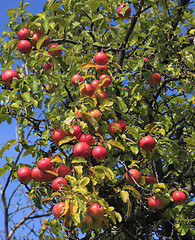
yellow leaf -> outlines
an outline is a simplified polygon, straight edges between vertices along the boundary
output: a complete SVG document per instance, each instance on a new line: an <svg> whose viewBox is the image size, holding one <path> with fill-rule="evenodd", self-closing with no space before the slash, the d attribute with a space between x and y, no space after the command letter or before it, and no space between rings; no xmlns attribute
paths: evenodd
<svg viewBox="0 0 195 240"><path fill-rule="evenodd" d="M42 226L42 230L45 230L46 228L44 223Z"/></svg>
<svg viewBox="0 0 195 240"><path fill-rule="evenodd" d="M55 155L50 158L50 162L62 161L61 162L63 161L61 157L62 156L60 156L57 154Z"/></svg>
<svg viewBox="0 0 195 240"><path fill-rule="evenodd" d="M125 149L121 143L114 140L109 140L107 143L111 145L121 149L121 150L125 151Z"/></svg>
<svg viewBox="0 0 195 240"><path fill-rule="evenodd" d="M59 175L55 172L48 170L45 171L45 172L56 176L57 178L58 176Z"/></svg>
<svg viewBox="0 0 195 240"><path fill-rule="evenodd" d="M108 210L110 212L114 211L115 208L113 207L109 207Z"/></svg>
<svg viewBox="0 0 195 240"><path fill-rule="evenodd" d="M82 66L82 70L86 69L87 68L96 67L96 64L91 62L87 62L89 63L84 63Z"/></svg>
<svg viewBox="0 0 195 240"><path fill-rule="evenodd" d="M119 214L121 213L115 212L116 218L118 219L119 223L122 221L122 216Z"/></svg>
<svg viewBox="0 0 195 240"><path fill-rule="evenodd" d="M95 75L93 74L89 74L91 73L87 74L83 77L84 81L86 78L95 78Z"/></svg>
<svg viewBox="0 0 195 240"><path fill-rule="evenodd" d="M132 209L132 205L129 199L127 201L127 215L130 215Z"/></svg>
<svg viewBox="0 0 195 240"><path fill-rule="evenodd" d="M72 185L75 181L76 183L76 178L74 178L74 177L70 175L67 175L66 174L65 179L71 183Z"/></svg>
<svg viewBox="0 0 195 240"><path fill-rule="evenodd" d="M159 132L162 136L166 136L164 135L166 134L164 129L162 127L159 131Z"/></svg>
<svg viewBox="0 0 195 240"><path fill-rule="evenodd" d="M126 191L122 190L120 193L122 199L125 204L128 200L129 198L129 193Z"/></svg>
<svg viewBox="0 0 195 240"><path fill-rule="evenodd" d="M83 170L83 166L79 166L81 165L77 166L74 166L75 171L79 174L82 175Z"/></svg>
<svg viewBox="0 0 195 240"><path fill-rule="evenodd" d="M79 206L78 207L78 203L74 200L71 200L70 207L70 211L73 216L75 215L77 211Z"/></svg>
<svg viewBox="0 0 195 240"><path fill-rule="evenodd" d="M68 211L70 206L69 205L70 199L66 198L65 201L64 210L62 214L59 216L61 217L67 214Z"/></svg>
<svg viewBox="0 0 195 240"><path fill-rule="evenodd" d="M58 145L61 146L61 145L69 142L73 140L76 140L76 137L75 136L71 137L73 136L67 136L65 137L61 140L59 141Z"/></svg>
<svg viewBox="0 0 195 240"><path fill-rule="evenodd" d="M55 192L51 194L51 197L56 196L62 197L62 193L58 192Z"/></svg>
<svg viewBox="0 0 195 240"><path fill-rule="evenodd" d="M133 186L127 185L122 188L125 190L131 190L132 191L134 196L139 199L141 199L141 195L140 194Z"/></svg>

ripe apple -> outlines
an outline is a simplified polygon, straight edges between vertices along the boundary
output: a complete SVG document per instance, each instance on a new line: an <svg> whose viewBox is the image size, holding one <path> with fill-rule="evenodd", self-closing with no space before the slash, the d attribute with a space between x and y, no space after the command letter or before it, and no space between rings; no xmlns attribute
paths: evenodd
<svg viewBox="0 0 195 240"><path fill-rule="evenodd" d="M129 7L125 12L124 14L121 14L122 9L127 5L128 5L127 3L123 3L121 4L120 4L118 8L117 13L118 14L120 18L128 18L130 16L131 12L131 7L129 6Z"/></svg>
<svg viewBox="0 0 195 240"><path fill-rule="evenodd" d="M102 92L98 92L94 94L94 98L95 97L99 100L103 100L107 98L108 98L108 93L103 90L100 91Z"/></svg>
<svg viewBox="0 0 195 240"><path fill-rule="evenodd" d="M70 168L68 166L64 165L60 165L56 170L57 173L59 177L63 177L70 173Z"/></svg>
<svg viewBox="0 0 195 240"><path fill-rule="evenodd" d="M91 217L87 214L84 218L83 221L84 222L87 224L89 229L91 229L92 225L93 225L93 221Z"/></svg>
<svg viewBox="0 0 195 240"><path fill-rule="evenodd" d="M104 74L100 76L99 81L102 81L104 78L105 81L101 87L108 87L111 83L111 77L108 75ZM106 77L106 81L105 79Z"/></svg>
<svg viewBox="0 0 195 240"><path fill-rule="evenodd" d="M45 157L41 159L40 159L37 164L37 166L40 170L44 172L44 171L48 170L52 170L53 166L53 162L50 162L50 158Z"/></svg>
<svg viewBox="0 0 195 240"><path fill-rule="evenodd" d="M79 84L80 83L84 81L82 76L78 74L76 74L72 76L71 80L73 85L78 86Z"/></svg>
<svg viewBox="0 0 195 240"><path fill-rule="evenodd" d="M173 200L176 205L183 205L184 204L186 200L186 196L184 192L182 191L175 191L172 196Z"/></svg>
<svg viewBox="0 0 195 240"><path fill-rule="evenodd" d="M61 218L60 217L63 213L64 212L65 202L61 202L57 203L56 205L54 205L53 209L52 213L53 211L53 215L57 218Z"/></svg>
<svg viewBox="0 0 195 240"><path fill-rule="evenodd" d="M62 177L57 177L52 183L52 187L54 191L57 191L61 189L61 187L64 187L62 186L67 185L67 181Z"/></svg>
<svg viewBox="0 0 195 240"><path fill-rule="evenodd" d="M152 75L148 80L148 82L152 85L153 85L160 82L161 80L161 75L158 73L153 73Z"/></svg>
<svg viewBox="0 0 195 240"><path fill-rule="evenodd" d="M50 50L49 53L53 56L57 56L61 55L62 51L63 50ZM48 48L48 49L53 48L58 46L58 44L56 43L51 43Z"/></svg>
<svg viewBox="0 0 195 240"><path fill-rule="evenodd" d="M41 181L45 182L49 182L54 180L56 177L54 174L49 173L41 171L40 170L40 175ZM56 170L53 168L48 171L50 171L56 173Z"/></svg>
<svg viewBox="0 0 195 240"><path fill-rule="evenodd" d="M18 31L18 36L21 40L25 40L29 38L30 36L30 32L27 28L23 28Z"/></svg>
<svg viewBox="0 0 195 240"><path fill-rule="evenodd" d="M117 123L118 123L122 126L121 127L123 133L126 129L127 123L126 122L122 120L118 120Z"/></svg>
<svg viewBox="0 0 195 240"><path fill-rule="evenodd" d="M50 41L50 37L48 36L43 42L41 46L43 46L41 47L45 46L49 45ZM45 36L47 36L46 34Z"/></svg>
<svg viewBox="0 0 195 240"><path fill-rule="evenodd" d="M153 210L158 209L158 210L162 208L163 206L163 200L157 197L157 196L153 196L149 198L148 203L149 207Z"/></svg>
<svg viewBox="0 0 195 240"><path fill-rule="evenodd" d="M53 83L51 88L47 88L47 84L46 84L44 89L46 92L51 94L55 92L55 85Z"/></svg>
<svg viewBox="0 0 195 240"><path fill-rule="evenodd" d="M30 52L32 49L32 45L30 41L26 40L20 40L18 44L18 49L21 53L25 53L26 54L30 53Z"/></svg>
<svg viewBox="0 0 195 240"><path fill-rule="evenodd" d="M7 86L11 86L12 81L14 77L19 79L19 77L16 71L12 70L7 70L2 74L2 79L3 81Z"/></svg>
<svg viewBox="0 0 195 240"><path fill-rule="evenodd" d="M150 175L146 177L145 180L145 181L147 185L151 183L157 183L157 179L153 176Z"/></svg>
<svg viewBox="0 0 195 240"><path fill-rule="evenodd" d="M102 113L97 109L93 110L90 112L91 117L93 117L98 121L100 121L102 117Z"/></svg>
<svg viewBox="0 0 195 240"><path fill-rule="evenodd" d="M122 132L122 128L120 124L116 122L111 123L109 124L109 128L108 131L111 136L114 136L116 134L120 134Z"/></svg>
<svg viewBox="0 0 195 240"><path fill-rule="evenodd" d="M93 143L93 139L92 135L88 133L83 133L85 134L82 134L80 138L80 142L84 142L88 144L88 145L92 145Z"/></svg>
<svg viewBox="0 0 195 240"><path fill-rule="evenodd" d="M43 35L44 34L44 30L42 28L37 31L33 31L33 33L38 33L39 35Z"/></svg>
<svg viewBox="0 0 195 240"><path fill-rule="evenodd" d="M96 63L96 64L100 65L104 65L108 62L108 58L106 54L103 52L99 52L95 54L94 59Z"/></svg>
<svg viewBox="0 0 195 240"><path fill-rule="evenodd" d="M153 183L157 183L157 179L153 176L150 175L146 177L145 180L145 181L147 185Z"/></svg>
<svg viewBox="0 0 195 240"><path fill-rule="evenodd" d="M71 127L75 130L74 131L72 134L69 130L67 133L68 136L73 136L71 137L75 136L77 140L81 137L82 133L82 130L79 126L75 125Z"/></svg>
<svg viewBox="0 0 195 240"><path fill-rule="evenodd" d="M75 115L76 117L81 119L82 120L86 120L87 119L85 115L81 112L83 110L79 109L76 113Z"/></svg>
<svg viewBox="0 0 195 240"><path fill-rule="evenodd" d="M156 144L156 140L152 137L150 136L146 136L142 138L140 142L140 145L142 149L146 151L150 151L155 148Z"/></svg>
<svg viewBox="0 0 195 240"><path fill-rule="evenodd" d="M85 142L80 142L76 144L75 145L73 149L73 153L75 157L80 157L87 158L89 155L91 151L90 146Z"/></svg>
<svg viewBox="0 0 195 240"><path fill-rule="evenodd" d="M80 90L81 94L83 95L90 96L91 97L94 93L94 89L92 85L88 83L85 83L84 87Z"/></svg>
<svg viewBox="0 0 195 240"><path fill-rule="evenodd" d="M92 81L91 84L93 86L94 90L95 91L97 87L97 85L99 82L100 81L96 79Z"/></svg>
<svg viewBox="0 0 195 240"><path fill-rule="evenodd" d="M129 172L125 174L126 179L129 184L134 185L135 184L133 180L128 174L129 173L134 179L138 184L141 180L141 176L140 172L136 169L131 169L128 171Z"/></svg>
<svg viewBox="0 0 195 240"><path fill-rule="evenodd" d="M33 168L31 172L32 173L32 177L34 181L41 181L41 175L40 170L37 166Z"/></svg>
<svg viewBox="0 0 195 240"><path fill-rule="evenodd" d="M33 32L32 41L31 39L32 46L36 47L36 45L38 41L41 36L39 33L35 32L34 34Z"/></svg>
<svg viewBox="0 0 195 240"><path fill-rule="evenodd" d="M91 203L89 207L88 208L88 214L95 219L97 219L103 217L104 213L104 208L101 204L97 203Z"/></svg>
<svg viewBox="0 0 195 240"><path fill-rule="evenodd" d="M102 74L107 73L108 69L108 66L106 65L97 65L96 67L96 71L98 74Z"/></svg>
<svg viewBox="0 0 195 240"><path fill-rule="evenodd" d="M53 131L51 136L54 143L57 143L61 140L66 136L67 136L67 134L64 129L57 129Z"/></svg>
<svg viewBox="0 0 195 240"><path fill-rule="evenodd" d="M92 153L93 157L98 161L99 161L103 160L106 156L107 155L107 151L106 148L105 148L101 146L97 146L93 148Z"/></svg>
<svg viewBox="0 0 195 240"><path fill-rule="evenodd" d="M146 63L150 60L148 58L144 57L143 58L144 62Z"/></svg>
<svg viewBox="0 0 195 240"><path fill-rule="evenodd" d="M17 175L18 179L21 183L28 183L32 178L31 169L28 167L25 166L18 169L20 170L17 171Z"/></svg>

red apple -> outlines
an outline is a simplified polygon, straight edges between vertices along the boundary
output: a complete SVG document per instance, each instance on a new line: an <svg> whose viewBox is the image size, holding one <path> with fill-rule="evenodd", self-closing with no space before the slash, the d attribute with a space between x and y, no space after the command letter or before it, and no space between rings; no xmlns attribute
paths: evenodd
<svg viewBox="0 0 195 240"><path fill-rule="evenodd" d="M88 144L88 145L92 145L93 143L93 139L92 135L88 133L83 133L85 134L82 134L80 138L80 142L84 142Z"/></svg>
<svg viewBox="0 0 195 240"><path fill-rule="evenodd" d="M54 174L41 171L40 172L40 178L41 180L39 181L48 182L53 181L56 177ZM56 170L53 168L48 171L50 171L56 173Z"/></svg>
<svg viewBox="0 0 195 240"><path fill-rule="evenodd" d="M53 214L56 218L60 218L60 217L63 213L64 212L65 202L59 202L61 203L56 203L58 204L54 205L53 210Z"/></svg>
<svg viewBox="0 0 195 240"><path fill-rule="evenodd" d="M121 14L122 9L127 5L129 5L127 3L124 3L120 4L118 8L117 13L118 14L120 18L128 18L130 16L131 12L131 7L129 6L125 12L124 14Z"/></svg>
<svg viewBox="0 0 195 240"><path fill-rule="evenodd" d="M100 76L99 81L105 80L105 81L101 87L108 87L111 83L111 77L108 75L104 74ZM106 77L106 81L105 79Z"/></svg>
<svg viewBox="0 0 195 240"><path fill-rule="evenodd" d="M32 45L30 41L26 40L20 40L18 44L18 50L22 53L26 54L30 53L30 52L32 49Z"/></svg>
<svg viewBox="0 0 195 240"><path fill-rule="evenodd" d="M92 85L88 83L85 83L84 87L80 90L81 94L83 95L90 96L91 97L94 93L94 89Z"/></svg>
<svg viewBox="0 0 195 240"><path fill-rule="evenodd" d="M149 198L148 203L149 207L153 210L158 209L158 210L162 208L163 206L163 200L157 197L157 196L153 196Z"/></svg>
<svg viewBox="0 0 195 240"><path fill-rule="evenodd" d="M53 166L53 164L54 163L50 162L50 158L45 157L41 159L40 159L37 164L37 166L40 170L44 172L44 171L48 170L52 170Z"/></svg>
<svg viewBox="0 0 195 240"><path fill-rule="evenodd" d="M149 78L148 82L152 85L153 85L160 82L161 80L161 75L158 73L153 73L151 77Z"/></svg>
<svg viewBox="0 0 195 240"><path fill-rule="evenodd" d="M103 160L106 156L107 155L107 151L106 148L105 148L101 146L97 146L93 148L92 153L93 157L98 161L99 161Z"/></svg>
<svg viewBox="0 0 195 240"><path fill-rule="evenodd" d="M104 90L100 90L102 91L100 92L95 93L95 96L93 97L95 97L99 100L103 100L107 98L108 98L108 96L107 92L104 91Z"/></svg>
<svg viewBox="0 0 195 240"><path fill-rule="evenodd" d="M106 54L103 52L99 52L95 54L94 59L96 63L96 64L100 65L104 65L108 62L108 58Z"/></svg>
<svg viewBox="0 0 195 240"><path fill-rule="evenodd" d="M72 76L71 81L73 85L78 86L79 84L80 83L84 81L82 76L78 74L76 74Z"/></svg>
<svg viewBox="0 0 195 240"><path fill-rule="evenodd" d="M19 79L19 77L16 71L12 70L7 70L2 74L2 79L3 81L7 86L11 86L12 81L14 77Z"/></svg>
<svg viewBox="0 0 195 240"><path fill-rule="evenodd" d="M129 172L125 174L126 179L129 184L134 185L135 184L133 180L129 175L130 174L138 184L141 180L141 176L140 172L136 169L131 169L128 171Z"/></svg>
<svg viewBox="0 0 195 240"><path fill-rule="evenodd" d="M64 187L62 186L67 185L67 181L62 177L57 177L52 183L52 187L54 191L57 191L61 189L61 187Z"/></svg>
<svg viewBox="0 0 195 240"><path fill-rule="evenodd" d="M91 203L89 207L88 208L88 214L95 219L99 219L99 218L103 217L104 213L104 208L101 204L97 203Z"/></svg>
<svg viewBox="0 0 195 240"><path fill-rule="evenodd" d="M45 46L49 45L50 41L50 37L49 36L46 35L44 35L48 37L43 41L43 42L41 46L43 46L41 47Z"/></svg>
<svg viewBox="0 0 195 240"><path fill-rule="evenodd" d="M41 176L40 169L38 167L34 167L31 172L32 173L32 177L34 181L41 181Z"/></svg>
<svg viewBox="0 0 195 240"><path fill-rule="evenodd" d="M102 117L102 113L97 109L93 110L90 112L91 117L93 117L98 121L100 121Z"/></svg>
<svg viewBox="0 0 195 240"><path fill-rule="evenodd" d="M69 130L67 133L68 136L75 136L77 140L81 137L82 133L82 130L79 126L75 125L71 127L75 130L74 131L72 134Z"/></svg>
<svg viewBox="0 0 195 240"><path fill-rule="evenodd" d="M150 60L148 58L144 57L143 58L144 62L146 63Z"/></svg>
<svg viewBox="0 0 195 240"><path fill-rule="evenodd" d="M32 41L31 39L32 46L36 47L36 45L38 41L41 36L39 33L35 32L34 34L33 32Z"/></svg>
<svg viewBox="0 0 195 240"><path fill-rule="evenodd" d="M51 136L54 143L57 143L61 140L66 136L67 136L67 134L64 129L57 129L53 131Z"/></svg>
<svg viewBox="0 0 195 240"><path fill-rule="evenodd" d="M88 227L90 230L93 224L93 221L91 217L88 215L86 215L83 220L83 222L85 222L88 226Z"/></svg>
<svg viewBox="0 0 195 240"><path fill-rule="evenodd" d="M176 205L183 205L184 204L186 200L186 196L184 192L182 191L175 191L172 196L173 200Z"/></svg>
<svg viewBox="0 0 195 240"><path fill-rule="evenodd" d="M94 90L95 91L97 87L97 85L99 82L100 81L96 79L92 81L91 84L93 86Z"/></svg>
<svg viewBox="0 0 195 240"><path fill-rule="evenodd" d="M80 142L76 144L75 145L73 149L73 153L75 157L80 157L87 158L89 155L91 151L90 146L85 142Z"/></svg>
<svg viewBox="0 0 195 240"><path fill-rule="evenodd" d="M150 151L155 148L156 144L156 140L152 137L150 136L146 136L142 138L140 142L140 145L142 149L146 151Z"/></svg>
<svg viewBox="0 0 195 240"><path fill-rule="evenodd" d="M76 113L75 115L76 117L81 119L82 120L86 120L87 119L85 115L81 112L83 110L79 109Z"/></svg>
<svg viewBox="0 0 195 240"><path fill-rule="evenodd" d="M127 123L126 122L122 120L118 120L117 123L118 123L122 126L121 127L123 133L126 129Z"/></svg>
<svg viewBox="0 0 195 240"><path fill-rule="evenodd" d="M61 55L62 51L63 50L50 50L49 53L53 56L57 56ZM58 44L56 43L51 43L48 48L48 49L53 48L58 46Z"/></svg>
<svg viewBox="0 0 195 240"><path fill-rule="evenodd" d="M108 131L111 136L114 136L116 134L120 134L122 132L122 128L120 124L115 122L109 124L109 127Z"/></svg>
<svg viewBox="0 0 195 240"><path fill-rule="evenodd" d="M157 183L157 179L153 176L150 175L146 177L145 180L145 181L147 185L153 183Z"/></svg>
<svg viewBox="0 0 195 240"><path fill-rule="evenodd" d="M43 35L44 34L44 30L42 28L37 31L33 31L33 33L38 33L39 35Z"/></svg>
<svg viewBox="0 0 195 240"><path fill-rule="evenodd" d="M21 40L25 40L29 38L30 36L30 32L27 28L23 28L18 31L18 36Z"/></svg>
<svg viewBox="0 0 195 240"><path fill-rule="evenodd" d="M25 166L20 168L19 169L17 172L18 180L22 183L28 183L32 178L31 169L28 167Z"/></svg>
<svg viewBox="0 0 195 240"><path fill-rule="evenodd" d="M60 165L56 170L57 173L59 177L63 177L70 173L70 168L68 166L64 165Z"/></svg>
<svg viewBox="0 0 195 240"><path fill-rule="evenodd" d="M102 74L107 73L108 69L108 66L106 65L97 65L96 67L96 71L98 74Z"/></svg>

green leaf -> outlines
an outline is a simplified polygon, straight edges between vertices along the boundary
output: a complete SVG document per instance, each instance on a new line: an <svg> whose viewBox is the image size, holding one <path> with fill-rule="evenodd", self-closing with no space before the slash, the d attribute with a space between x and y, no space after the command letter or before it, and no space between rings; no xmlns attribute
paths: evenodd
<svg viewBox="0 0 195 240"><path fill-rule="evenodd" d="M119 223L122 221L122 217L121 214L115 211L114 212L116 217Z"/></svg>
<svg viewBox="0 0 195 240"><path fill-rule="evenodd" d="M122 188L125 190L131 190L132 191L134 196L139 199L141 199L141 195L140 194L133 186L127 185Z"/></svg>
<svg viewBox="0 0 195 240"><path fill-rule="evenodd" d="M12 39L7 43L6 44L4 48L6 50L12 45L16 44L20 41L17 39Z"/></svg>
<svg viewBox="0 0 195 240"><path fill-rule="evenodd" d="M32 97L30 93L28 92L26 92L22 94L22 98L27 102L29 103L31 101Z"/></svg>
<svg viewBox="0 0 195 240"><path fill-rule="evenodd" d="M2 158L4 152L14 145L16 142L16 140L14 139L12 139L8 141L0 150L0 158Z"/></svg>
<svg viewBox="0 0 195 240"><path fill-rule="evenodd" d="M0 168L0 177L4 175L7 171L9 169L10 171L11 167L9 166L10 165L6 163L3 167Z"/></svg>
<svg viewBox="0 0 195 240"><path fill-rule="evenodd" d="M47 140L49 137L50 131L51 130L47 129L43 131L42 134L42 138Z"/></svg>
<svg viewBox="0 0 195 240"><path fill-rule="evenodd" d="M72 161L72 163L78 163L76 164L81 163L87 163L87 160L86 159L81 157L76 157L78 158L74 158Z"/></svg>
<svg viewBox="0 0 195 240"><path fill-rule="evenodd" d="M89 181L90 183L90 179L87 177L82 178L79 182L79 184L80 186L84 186L88 185Z"/></svg>

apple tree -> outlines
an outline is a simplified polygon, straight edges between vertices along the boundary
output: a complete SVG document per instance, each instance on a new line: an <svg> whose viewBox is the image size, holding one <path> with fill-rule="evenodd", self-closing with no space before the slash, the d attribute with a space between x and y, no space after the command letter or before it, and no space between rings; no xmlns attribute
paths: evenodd
<svg viewBox="0 0 195 240"><path fill-rule="evenodd" d="M10 124L16 120L18 125L18 139L10 139L0 150L1 157L6 155L10 147L14 147L19 156L15 159L6 158L7 162L0 169L1 175L9 173L6 184L3 188L7 188L10 181L21 183L26 189L26 193L34 204L34 212L45 211L47 218L43 218L39 233L39 239L173 239L194 239L195 234L194 223L195 216L193 199L195 190L194 179L195 120L194 75L194 18L190 0L171 1L165 0L154 1L148 0L117 1L87 0L47 0L42 12L34 16L24 9L29 4L21 2L18 9L8 9L10 31L3 31L0 60L1 66L0 120ZM4 239L10 239L8 236L9 224ZM7 201L4 195L3 200Z"/></svg>

